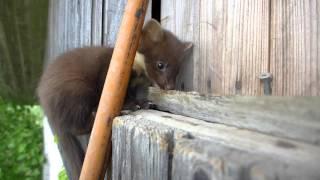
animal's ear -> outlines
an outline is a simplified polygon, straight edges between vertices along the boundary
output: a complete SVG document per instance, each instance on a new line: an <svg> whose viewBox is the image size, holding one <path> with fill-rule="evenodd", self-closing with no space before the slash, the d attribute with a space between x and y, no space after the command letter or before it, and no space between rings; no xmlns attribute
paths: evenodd
<svg viewBox="0 0 320 180"><path fill-rule="evenodd" d="M193 48L193 43L189 42L184 42L183 46L184 44L184 53L190 53L191 50L192 52Z"/></svg>
<svg viewBox="0 0 320 180"><path fill-rule="evenodd" d="M145 25L142 32L143 34L142 38L146 38L150 39L153 43L160 42L162 40L163 36L164 33L162 28L159 22L158 22L154 19L150 19Z"/></svg>
<svg viewBox="0 0 320 180"><path fill-rule="evenodd" d="M183 54L181 60L185 59L186 57L190 56L193 50L193 43L189 42L184 42L183 45Z"/></svg>

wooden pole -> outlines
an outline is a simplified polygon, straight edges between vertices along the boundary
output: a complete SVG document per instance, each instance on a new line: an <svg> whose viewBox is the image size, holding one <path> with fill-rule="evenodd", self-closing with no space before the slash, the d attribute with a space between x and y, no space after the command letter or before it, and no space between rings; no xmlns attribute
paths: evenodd
<svg viewBox="0 0 320 180"><path fill-rule="evenodd" d="M138 45L146 11L148 4L148 0L128 0L118 35L113 54L104 86L96 116L89 142L80 177L80 180L97 180L105 174L103 166L106 158L110 156L108 149L112 149L110 147L112 123L113 118L118 115L122 107L126 92L130 75L133 62Z"/></svg>

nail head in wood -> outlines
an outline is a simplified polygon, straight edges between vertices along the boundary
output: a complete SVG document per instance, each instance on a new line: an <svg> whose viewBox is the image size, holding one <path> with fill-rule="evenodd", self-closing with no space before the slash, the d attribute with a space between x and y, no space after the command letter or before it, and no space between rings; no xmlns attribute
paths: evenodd
<svg viewBox="0 0 320 180"><path fill-rule="evenodd" d="M273 78L271 73L262 73L259 77L260 81L263 83L264 89L264 95L270 95L272 94L272 90L271 86L272 78Z"/></svg>

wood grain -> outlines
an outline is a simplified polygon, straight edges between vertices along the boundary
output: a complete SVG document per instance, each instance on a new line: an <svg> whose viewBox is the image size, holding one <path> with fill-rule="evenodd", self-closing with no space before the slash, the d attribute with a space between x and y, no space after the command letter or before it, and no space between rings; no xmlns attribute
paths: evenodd
<svg viewBox="0 0 320 180"><path fill-rule="evenodd" d="M196 118L215 123L220 123L241 128L248 129L280 137L290 138L301 141L320 145L320 115L319 111L320 103L320 97L259 97L237 96L207 96L196 93L190 93L174 91L166 92L152 87L150 90L149 99L156 104L159 109L182 115Z"/></svg>
<svg viewBox="0 0 320 180"><path fill-rule="evenodd" d="M320 5L318 0L288 0L284 1L272 0L271 15L271 35L270 39L271 43L270 54L270 71L274 74L273 87L274 95L311 95L315 96L320 95L320 58L319 54L320 50L320 25L319 21L320 17Z"/></svg>
<svg viewBox="0 0 320 180"><path fill-rule="evenodd" d="M135 121L129 121L133 118L127 117L115 118L113 125L112 137L113 147L112 152L113 156L112 163L112 180L138 180L145 179L160 180L167 179L169 171L170 155L169 153L172 146L171 140L173 135L173 131L167 128L157 126L157 124L152 124L145 121L142 123Z"/></svg>
<svg viewBox="0 0 320 180"><path fill-rule="evenodd" d="M240 1L230 0L226 1L216 0L213 1L209 0L198 1L194 0L182 1L175 1L163 0L162 21L163 26L174 32L179 37L186 40L192 40L195 45L193 57L189 65L183 68L179 87L185 86L184 90L194 90L203 93L234 94L257 95L262 95L262 86L258 78L261 72L268 72L269 34L269 1L253 1L246 0Z"/></svg>
<svg viewBox="0 0 320 180"><path fill-rule="evenodd" d="M127 2L127 0L107 0L109 1L105 1L104 14L104 25L103 40L103 44L107 46L114 46L117 36L118 31L119 29L123 14L125 6Z"/></svg>
<svg viewBox="0 0 320 180"><path fill-rule="evenodd" d="M103 6L104 0L92 0L92 12L91 23L92 21L91 28L91 44L94 45L102 45L102 41L103 25L103 19L104 15Z"/></svg>
<svg viewBox="0 0 320 180"><path fill-rule="evenodd" d="M113 159L113 172L116 172L112 179L159 179L159 174L162 179L194 180L192 179L225 179L230 180L267 179L272 180L283 179L287 180L292 179L297 180L302 179L315 180L319 178L320 174L318 170L320 157L319 154L320 150L319 146L312 145L291 140L267 135L248 130L228 126L217 123L211 123L187 117L151 110L143 110L125 116L117 117L114 122L113 127L113 137L114 147L113 152L115 159Z"/></svg>
<svg viewBox="0 0 320 180"><path fill-rule="evenodd" d="M257 77L264 72L272 72L274 80L272 84L274 95L311 95L315 96L320 94L319 47L319 26L320 10L317 0L310 1L306 0L301 1L297 0L279 1L275 0L265 1L251 1L247 0L241 1L230 0L226 1L218 0L212 1L208 0L198 1L193 0L183 1L174 1L164 0L162 8L162 24L183 39L190 40L195 44L193 58L185 64L180 75L177 88L188 91L193 90L203 93L251 95L263 95L261 83Z"/></svg>
<svg viewBox="0 0 320 180"><path fill-rule="evenodd" d="M163 0L161 14L162 25L175 33L182 40L191 41L195 44L193 56L185 62L177 82L178 89L189 91L194 90L204 93L225 95L229 94L250 95L262 95L262 85L258 78L259 74L263 72L271 72L274 79L272 85L274 95L320 95L320 90L319 35L319 14L320 9L317 0L258 1L252 2L248 0L240 1L230 0L226 1L218 0L205 0L201 1L191 0L179 0L173 1ZM50 59L70 48L89 45L114 45L126 0L117 1L87 0L74 1L58 0L50 3L49 31L47 56Z"/></svg>
<svg viewBox="0 0 320 180"><path fill-rule="evenodd" d="M293 163L291 164L287 161L279 162L280 159L276 159L271 155L266 155L262 153L250 152L231 147L222 143L215 143L209 140L193 138L195 139L182 138L175 140L174 156L173 161L172 179L184 180L203 179L216 179L239 180L248 180L246 179L255 180L263 179L274 180L279 179L283 180L300 179L317 179L320 175L315 171L314 166L313 170L305 168L301 170L301 163L297 165Z"/></svg>
<svg viewBox="0 0 320 180"><path fill-rule="evenodd" d="M48 61L52 60L60 54L70 49L78 47L89 46L91 45L92 39L95 39L95 43L97 38L92 38L92 34L99 37L99 34L95 30L93 34L92 31L92 13L92 1L83 0L77 1L55 0L57 1L50 1L49 18L48 36L48 40L47 55ZM95 22L100 21L97 18Z"/></svg>
<svg viewBox="0 0 320 180"><path fill-rule="evenodd" d="M122 17L127 0L105 0L107 1L99 0L82 0L78 1L56 0L54 1L50 0L49 18L47 59L52 60L58 55L72 48L95 45L101 45L114 46ZM150 4L147 13L146 20L151 19L151 6Z"/></svg>

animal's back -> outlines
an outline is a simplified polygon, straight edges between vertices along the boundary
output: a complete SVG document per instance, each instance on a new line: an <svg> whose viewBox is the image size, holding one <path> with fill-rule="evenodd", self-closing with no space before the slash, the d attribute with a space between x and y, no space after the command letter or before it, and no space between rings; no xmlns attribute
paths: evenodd
<svg viewBox="0 0 320 180"><path fill-rule="evenodd" d="M38 94L40 102L51 124L54 128L54 130L59 129L65 129L75 131L82 131L86 126L92 111L97 106L101 92L106 72L107 72L113 49L100 47L90 47L86 48L78 48L61 55L56 60L49 64L44 72L38 87ZM73 126L77 124L77 128Z"/></svg>
<svg viewBox="0 0 320 180"><path fill-rule="evenodd" d="M64 163L68 170L68 176L72 179L78 179L80 172L84 156L84 152L76 138L76 135L85 134L90 132L94 119L92 112L94 111L97 106L111 57L113 49L100 47L89 47L87 48L80 48L69 51L63 54L50 64L47 67L42 76L37 90L40 103L44 110L54 134L58 136L59 148L63 157Z"/></svg>

